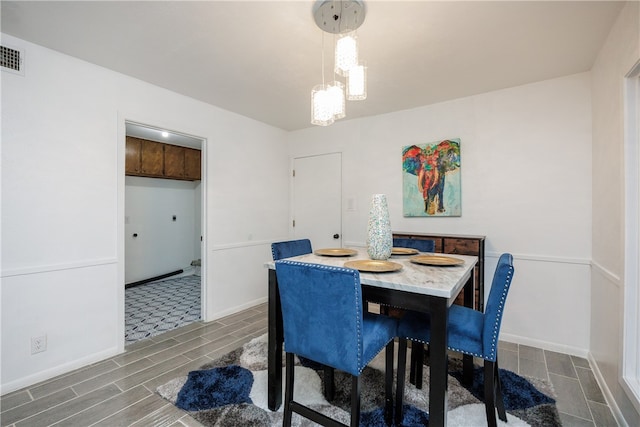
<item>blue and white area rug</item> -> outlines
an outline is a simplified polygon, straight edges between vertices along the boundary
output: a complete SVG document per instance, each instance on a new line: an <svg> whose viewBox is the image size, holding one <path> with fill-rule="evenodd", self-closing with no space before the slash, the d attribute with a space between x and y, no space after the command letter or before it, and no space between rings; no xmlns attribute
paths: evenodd
<svg viewBox="0 0 640 427"><path fill-rule="evenodd" d="M241 348L205 365L183 377L172 380L156 389L161 396L187 412L203 425L212 427L259 426L282 426L282 406L276 413L267 409L267 336L263 335L246 344ZM542 380L524 377L507 370L500 370L508 424L498 420L498 425L509 427L534 426L560 426L561 422L555 404L555 392L550 384ZM351 382L349 376L335 371L335 399L329 403L322 394L322 372L297 360L295 394L296 400L349 425L350 392ZM450 360L448 426L480 426L487 425L483 400L482 368L477 367L472 388L466 388L460 384L461 372L459 360ZM365 427L383 427L384 381L384 358L382 353L362 372L361 425ZM424 387L420 391L406 381L403 426L428 426L428 396L429 370L425 367ZM304 427L315 424L293 413L293 425Z"/></svg>

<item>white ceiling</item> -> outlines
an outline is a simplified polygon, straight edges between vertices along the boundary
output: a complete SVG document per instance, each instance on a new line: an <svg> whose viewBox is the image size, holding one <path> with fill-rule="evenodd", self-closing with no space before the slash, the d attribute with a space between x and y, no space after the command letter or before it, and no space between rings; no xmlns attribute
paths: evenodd
<svg viewBox="0 0 640 427"><path fill-rule="evenodd" d="M286 130L310 127L310 89L321 82L322 31L315 25L311 12L314 1L264 1L1 1L1 32L65 53ZM368 64L368 98L364 101L348 101L347 119L396 111L589 70L623 4L611 1L408 1L365 1L368 13L358 32L361 56ZM330 75L333 35L325 34L326 75Z"/></svg>

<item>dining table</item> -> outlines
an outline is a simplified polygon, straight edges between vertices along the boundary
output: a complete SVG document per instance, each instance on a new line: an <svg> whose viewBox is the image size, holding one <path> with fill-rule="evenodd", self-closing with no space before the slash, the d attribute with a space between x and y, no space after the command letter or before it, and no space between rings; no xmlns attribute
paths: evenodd
<svg viewBox="0 0 640 427"><path fill-rule="evenodd" d="M364 310L372 303L430 314L431 340L429 344L430 359L429 402L429 426L446 426L447 412L448 369L447 340L448 310L460 292L464 289L464 305L473 306L473 295L474 267L478 261L477 256L421 253L416 254L409 251L400 251L385 261L370 260L366 248L362 247L346 248L329 248L317 250L315 252L285 259L330 266L357 268L360 272ZM275 271L275 261L269 261L264 263L268 271L268 408L274 411L280 407L282 399L283 324L277 278ZM321 307L317 309L331 309Z"/></svg>

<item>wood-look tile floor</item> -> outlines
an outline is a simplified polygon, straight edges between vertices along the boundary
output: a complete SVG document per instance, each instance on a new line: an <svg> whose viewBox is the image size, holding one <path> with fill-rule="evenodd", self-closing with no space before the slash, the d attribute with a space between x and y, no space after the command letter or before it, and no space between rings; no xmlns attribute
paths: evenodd
<svg viewBox="0 0 640 427"><path fill-rule="evenodd" d="M499 361L500 367L522 375L546 380L551 382L557 394L557 407L564 427L613 427L618 425L604 397L587 360L583 358L518 344L501 342L499 346Z"/></svg>
<svg viewBox="0 0 640 427"><path fill-rule="evenodd" d="M155 393L157 387L237 348L250 340L267 332L267 304L258 306L212 322L204 323L200 321L127 346L125 353L1 397L0 402L0 425L16 427L59 426L70 427L101 426L107 427L122 426L200 426L193 419Z"/></svg>
<svg viewBox="0 0 640 427"><path fill-rule="evenodd" d="M103 426L169 426L176 427L200 425L184 412L158 396L154 390L169 380L183 375L265 333L267 329L267 305L263 304L231 316L208 323L198 322L128 346L125 353L92 365L0 397L0 425L13 427L60 426L68 427ZM613 426L617 425L602 395L587 361L581 358L516 344L501 343L499 356L501 367L521 374L545 379L552 382L558 395L557 404L564 426Z"/></svg>

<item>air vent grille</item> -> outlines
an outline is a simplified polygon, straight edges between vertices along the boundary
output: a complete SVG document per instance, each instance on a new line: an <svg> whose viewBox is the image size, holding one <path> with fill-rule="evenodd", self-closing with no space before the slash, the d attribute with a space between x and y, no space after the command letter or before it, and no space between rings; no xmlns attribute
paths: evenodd
<svg viewBox="0 0 640 427"><path fill-rule="evenodd" d="M22 64L23 60L22 53L20 50L15 49L4 46L0 46L0 66L4 69L22 74Z"/></svg>

